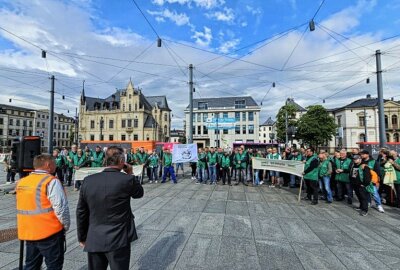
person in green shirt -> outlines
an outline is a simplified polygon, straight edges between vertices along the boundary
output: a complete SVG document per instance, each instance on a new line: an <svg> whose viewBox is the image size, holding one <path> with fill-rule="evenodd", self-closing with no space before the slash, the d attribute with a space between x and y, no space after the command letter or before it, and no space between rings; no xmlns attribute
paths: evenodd
<svg viewBox="0 0 400 270"><path fill-rule="evenodd" d="M82 150L82 149L79 148L77 151L77 153L73 158L74 170L74 174L76 170L78 170L86 165L87 159L86 161L86 157ZM81 185L81 181L76 181L75 184L75 191L77 191L79 190Z"/></svg>
<svg viewBox="0 0 400 270"><path fill-rule="evenodd" d="M204 182L205 184L207 183L207 179L205 177L205 168L206 158L207 160L206 154L201 147L200 149L199 147L198 152L197 171L197 179L196 184L199 184Z"/></svg>
<svg viewBox="0 0 400 270"><path fill-rule="evenodd" d="M65 161L64 156L61 155L59 149L54 149L53 152L53 156L55 160L56 164L56 172L55 172L57 177L60 181L62 183L64 182L63 169L65 165Z"/></svg>
<svg viewBox="0 0 400 270"><path fill-rule="evenodd" d="M318 168L319 162L314 150L312 147L306 149L306 156L307 156L304 168L303 176L306 184L307 190L307 195L306 199L313 201L310 203L314 205L318 204L318 198L319 184L318 180L319 178L318 174L319 170Z"/></svg>
<svg viewBox="0 0 400 270"><path fill-rule="evenodd" d="M394 185L396 196L396 207L400 208L400 159L398 154L395 150L391 150L390 153L394 159L394 162L391 162L391 160L389 160L393 166L395 170L396 176L396 182L395 180Z"/></svg>
<svg viewBox="0 0 400 270"><path fill-rule="evenodd" d="M76 146L75 144L71 146L71 151L69 151L67 156L66 156L68 164L67 175L67 185L70 186L71 186L72 182L72 179L74 171L74 158L77 154L77 144Z"/></svg>
<svg viewBox="0 0 400 270"><path fill-rule="evenodd" d="M271 184L270 187L274 187L277 185L279 185L279 179L280 175L279 171L270 171ZM273 159L280 160L282 159L279 153L278 152L277 148L272 148L272 153L268 154L267 158L269 159Z"/></svg>
<svg viewBox="0 0 400 270"><path fill-rule="evenodd" d="M235 185L239 185L239 183L241 183L246 186L248 186L245 179L245 172L247 165L247 154L245 153L244 152L242 148L239 148L238 152L234 157L234 161L236 168L238 175L239 173L239 178L237 183L235 183Z"/></svg>
<svg viewBox="0 0 400 270"><path fill-rule="evenodd" d="M353 193L353 189L349 179L349 170L352 160L347 157L347 153L345 149L340 150L340 158L335 160L335 173L336 171L335 179L337 183L337 196L336 201L340 201L344 200L344 190L346 191L347 195L347 200L348 204L352 204Z"/></svg>
<svg viewBox="0 0 400 270"><path fill-rule="evenodd" d="M149 167L151 171L149 179L149 183L153 183L154 180L156 182L154 183L158 183L158 172L159 158L155 150L154 150L148 158Z"/></svg>
<svg viewBox="0 0 400 270"><path fill-rule="evenodd" d="M103 166L104 156L105 158L104 153L99 145L98 146L97 145L94 153L93 151L91 158L90 157L91 163L91 167L101 167Z"/></svg>
<svg viewBox="0 0 400 270"><path fill-rule="evenodd" d="M215 151L214 147L212 147L211 146L210 151L207 156L207 160L209 173L210 181L210 185L215 184L216 184L216 170L217 158L217 154Z"/></svg>
<svg viewBox="0 0 400 270"><path fill-rule="evenodd" d="M326 202L328 203L332 203L333 198L332 196L332 192L330 186L330 179L332 172L332 164L328 158L329 154L326 152L319 154L320 163L319 164L319 178L326 192Z"/></svg>
<svg viewBox="0 0 400 270"><path fill-rule="evenodd" d="M220 160L220 164L222 171L222 177L223 185L227 184L226 183L226 178L228 178L228 185L232 186L231 181L231 177L230 173L231 165L231 160L229 152L225 152L222 156Z"/></svg>
<svg viewBox="0 0 400 270"><path fill-rule="evenodd" d="M175 177L174 167L172 164L172 155L169 149L167 147L164 151L162 162L164 169L164 171L161 184L162 183L165 183L168 172L174 184L177 184L176 175Z"/></svg>

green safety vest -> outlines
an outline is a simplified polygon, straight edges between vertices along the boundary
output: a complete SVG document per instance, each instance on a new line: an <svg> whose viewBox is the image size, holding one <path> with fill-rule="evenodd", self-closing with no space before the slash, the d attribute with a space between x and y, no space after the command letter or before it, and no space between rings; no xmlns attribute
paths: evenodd
<svg viewBox="0 0 400 270"><path fill-rule="evenodd" d="M62 168L62 167L64 164L65 163L64 156L60 155L58 155L55 159L57 169L58 168Z"/></svg>
<svg viewBox="0 0 400 270"><path fill-rule="evenodd" d="M93 161L91 163L91 167L101 167L103 166L104 154L102 151L100 152L94 152L92 156L93 157Z"/></svg>
<svg viewBox="0 0 400 270"><path fill-rule="evenodd" d="M339 169L348 170L350 166L351 162L352 161L348 158L344 159L346 160L338 159L335 160L336 169ZM349 174L348 172L346 173L336 173L335 178L336 181L348 183L350 182L349 178Z"/></svg>
<svg viewBox="0 0 400 270"><path fill-rule="evenodd" d="M246 158L246 154L245 153L239 154L241 153L237 153L235 156L235 162L236 168L240 168L245 169L246 167L246 162L244 162L245 158ZM239 165L238 161L242 161L241 162Z"/></svg>
<svg viewBox="0 0 400 270"><path fill-rule="evenodd" d="M319 180L318 171L319 173L319 168L317 167L310 172L304 175L304 179L315 181L317 181ZM312 161L317 158L315 155L307 159L304 168L304 170L307 170L310 166Z"/></svg>
<svg viewBox="0 0 400 270"><path fill-rule="evenodd" d="M198 157L197 167L200 168L205 168L205 162L200 160L202 159L207 155L203 152L199 154Z"/></svg>
<svg viewBox="0 0 400 270"><path fill-rule="evenodd" d="M159 159L157 155L151 155L149 158L149 167L153 168L158 167L158 165Z"/></svg>
<svg viewBox="0 0 400 270"><path fill-rule="evenodd" d="M72 162L69 162L69 168L73 168L74 166L74 157L77 156L77 152L73 153L75 152L70 151L68 154L68 157L70 157Z"/></svg>
<svg viewBox="0 0 400 270"><path fill-rule="evenodd" d="M395 169L396 177L397 178L395 182L394 183L396 184L400 184L400 171ZM395 162L399 165L400 165L400 158L397 158ZM397 196L400 196L400 194L397 194Z"/></svg>
<svg viewBox="0 0 400 270"><path fill-rule="evenodd" d="M78 166L79 167L85 163L86 162L86 158L84 154L80 157L77 155L75 155L73 160L74 164L74 166Z"/></svg>
<svg viewBox="0 0 400 270"><path fill-rule="evenodd" d="M146 153L143 152L143 153L140 152L136 154L136 156L138 160L140 165L144 164L146 161L148 157Z"/></svg>
<svg viewBox="0 0 400 270"><path fill-rule="evenodd" d="M277 153L275 154L270 154L268 155L268 159L279 159L280 155Z"/></svg>
<svg viewBox="0 0 400 270"><path fill-rule="evenodd" d="M229 156L222 156L221 161L221 167L224 168L229 168L231 165L231 160Z"/></svg>
<svg viewBox="0 0 400 270"><path fill-rule="evenodd" d="M319 169L319 177L328 176L330 176L329 171L329 166L330 162L328 159L326 160L321 163L320 162Z"/></svg>
<svg viewBox="0 0 400 270"><path fill-rule="evenodd" d="M168 153L169 154L165 153L164 154L164 158L163 156L164 162L164 167L170 167L172 164L172 154Z"/></svg>
<svg viewBox="0 0 400 270"><path fill-rule="evenodd" d="M217 162L217 153L214 152L214 153L209 152L207 158L208 156L208 161L209 165L215 165Z"/></svg>

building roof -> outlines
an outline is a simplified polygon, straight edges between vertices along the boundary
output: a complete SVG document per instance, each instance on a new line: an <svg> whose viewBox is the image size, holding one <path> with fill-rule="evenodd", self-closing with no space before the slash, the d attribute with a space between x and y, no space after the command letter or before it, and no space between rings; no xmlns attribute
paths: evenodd
<svg viewBox="0 0 400 270"><path fill-rule="evenodd" d="M376 98L372 98L368 97L370 98L357 99L359 100L354 101L351 103L341 108L353 108L370 107L376 107L378 104L378 99Z"/></svg>
<svg viewBox="0 0 400 270"><path fill-rule="evenodd" d="M19 107L6 104L0 104L0 109L4 109L5 111L5 109L16 110L24 111L28 112L35 111L37 110L25 108L23 107Z"/></svg>
<svg viewBox="0 0 400 270"><path fill-rule="evenodd" d="M144 123L144 128L153 128L153 126L156 121L151 114L147 114L146 117L146 119Z"/></svg>
<svg viewBox="0 0 400 270"><path fill-rule="evenodd" d="M167 102L166 96L147 96L146 98L148 102L151 106L155 106L155 103L161 109L170 110L170 109Z"/></svg>
<svg viewBox="0 0 400 270"><path fill-rule="evenodd" d="M308 111L293 100L295 99L291 98L288 98L287 100L287 104L292 105L294 105L297 112L303 112Z"/></svg>
<svg viewBox="0 0 400 270"><path fill-rule="evenodd" d="M273 126L275 123L274 119L273 121L271 117L270 117L261 125L259 126Z"/></svg>
<svg viewBox="0 0 400 270"><path fill-rule="evenodd" d="M217 108L230 107L234 107L235 105L235 101L244 100L245 100L245 105L248 106L258 106L258 105L251 96L240 96L238 97L225 97L209 98L193 99L193 108L198 108L198 107L199 102L202 102L207 103L209 108ZM186 107L189 108L189 105Z"/></svg>

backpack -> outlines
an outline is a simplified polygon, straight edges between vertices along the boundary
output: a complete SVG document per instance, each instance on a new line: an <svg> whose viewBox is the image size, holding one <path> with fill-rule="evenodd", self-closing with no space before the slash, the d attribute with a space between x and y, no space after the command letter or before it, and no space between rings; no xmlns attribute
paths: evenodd
<svg viewBox="0 0 400 270"><path fill-rule="evenodd" d="M379 186L379 177L377 173L371 168L370 167L371 181L375 186ZM363 164L363 169L365 165L366 167L367 165L368 164Z"/></svg>

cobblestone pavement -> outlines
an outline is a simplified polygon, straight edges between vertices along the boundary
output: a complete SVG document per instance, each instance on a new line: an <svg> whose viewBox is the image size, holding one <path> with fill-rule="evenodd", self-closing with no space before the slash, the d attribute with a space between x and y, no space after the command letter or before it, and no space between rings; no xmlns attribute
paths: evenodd
<svg viewBox="0 0 400 270"><path fill-rule="evenodd" d="M329 205L322 201L315 207L304 201L298 203L294 190L262 187L196 185L192 180L184 179L177 184L144 184L145 194L144 198L132 201L139 238L132 244L131 269L298 269L400 269L400 210L386 207L386 213L382 214L371 208L367 217L362 217L351 207L343 203L334 203ZM71 211L72 225L67 234L67 248L64 269L86 269L86 255L78 245L76 234L75 209L78 197L78 193L67 188ZM0 229L15 227L15 197L11 195L0 195ZM19 241L0 243L0 269L15 269L18 265Z"/></svg>

